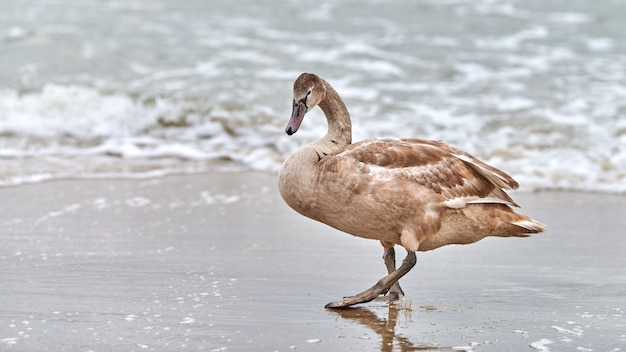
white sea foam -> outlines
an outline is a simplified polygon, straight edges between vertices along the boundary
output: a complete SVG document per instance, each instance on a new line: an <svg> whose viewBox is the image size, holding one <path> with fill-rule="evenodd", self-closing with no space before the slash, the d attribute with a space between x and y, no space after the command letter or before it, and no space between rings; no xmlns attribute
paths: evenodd
<svg viewBox="0 0 626 352"><path fill-rule="evenodd" d="M549 348L547 345L551 344L554 342L548 339L542 339L538 341L536 341L531 343L530 346L531 347L536 350L541 351L547 352L551 350Z"/></svg>
<svg viewBox="0 0 626 352"><path fill-rule="evenodd" d="M145 103L121 94L105 94L88 87L51 85L44 87L41 92L22 95L6 90L0 98L0 104L5 112L2 119L2 133L6 135L0 149L0 156L6 160L45 164L41 159L50 159L49 164L59 164L44 172L11 175L9 171L0 181L4 185L34 182L61 177L104 177L108 175L125 176L125 171L94 164L112 164L111 158L118 158L120 163L146 160L146 168L160 160L180 160L167 167L156 165L156 170L138 169L130 173L153 175L161 173L188 171L205 171L211 166L186 168L185 163L229 159L245 167L257 170L276 171L284 157L300 146L324 134L323 116L318 112L309 114L301 132L292 137L283 136L281 124L287 117L262 121L247 121L222 108L213 109L217 113L201 115L191 103L158 98L156 102ZM541 117L553 128L545 131L540 125L521 125L501 123L496 116L487 119L473 114L467 116L450 109L420 103L404 104L403 111L397 111L387 120L376 120L376 115L387 114L371 102L384 92L400 90L403 86L385 85L377 94L375 89L348 89L349 82L340 83L337 88L350 100L365 101L365 105L351 109L355 118L355 137L362 138L379 135L431 137L445 140L501 167L521 181L524 189L571 189L625 192L626 152L623 147L626 136L626 121L617 121L614 129L591 124L584 111L595 111L600 119L605 112L600 106L591 106L588 99L574 100L562 108L563 112L540 108L535 101L521 96L458 101L459 106L490 108L498 114L519 113ZM68 168L62 159L92 162L99 172ZM418 92L426 88L417 85Z"/></svg>
<svg viewBox="0 0 626 352"><path fill-rule="evenodd" d="M72 85L68 86L53 84L46 84L40 92L35 93L19 94L15 91L5 89L0 94L0 110L4 112L1 118L2 126L2 132L25 136L56 139L64 135L75 135L81 138L95 138L103 136L112 136L131 135L148 127L155 122L154 114L159 110L147 111L144 106L138 104L128 97L120 94L104 95L93 89Z"/></svg>

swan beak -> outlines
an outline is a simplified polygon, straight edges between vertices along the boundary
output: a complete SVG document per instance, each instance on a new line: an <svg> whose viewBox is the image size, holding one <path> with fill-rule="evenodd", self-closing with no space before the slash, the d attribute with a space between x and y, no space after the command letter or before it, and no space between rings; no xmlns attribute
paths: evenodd
<svg viewBox="0 0 626 352"><path fill-rule="evenodd" d="M292 114L290 119L284 131L289 135L294 134L298 129L303 120L304 116L308 110L306 104L301 101L299 102L294 102L293 107Z"/></svg>

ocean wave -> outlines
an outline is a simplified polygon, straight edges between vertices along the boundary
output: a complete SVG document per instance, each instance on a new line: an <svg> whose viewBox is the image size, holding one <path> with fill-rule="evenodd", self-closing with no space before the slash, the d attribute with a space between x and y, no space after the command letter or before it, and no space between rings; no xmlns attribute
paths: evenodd
<svg viewBox="0 0 626 352"><path fill-rule="evenodd" d="M31 0L0 8L0 80L0 185L15 185L60 178L151 177L173 173L243 170L276 172L287 154L325 134L326 124L319 108L309 113L297 135L289 137L282 131L291 111L291 83L303 70L325 76L343 97L352 116L355 140L373 136L410 137L443 140L503 169L519 180L524 190L549 189L626 192L626 48L622 45L626 28L620 15L625 7L619 2L601 2L593 6L573 2L566 10L551 3L533 4L508 0L494 1L455 0L414 2L365 0L357 8L352 1L337 1L313 11L303 11L299 2L287 0L261 5L253 1L183 2L157 0L144 4L115 0L102 4L83 2L61 7L66 0L50 3Z"/></svg>
<svg viewBox="0 0 626 352"><path fill-rule="evenodd" d="M0 109L4 112L0 123L0 156L4 165L0 171L0 185L8 186L62 178L150 177L176 173L191 173L212 171L253 170L276 173L286 156L302 145L322 136L326 129L320 110L308 114L304 127L296 136L288 137L283 132L283 125L288 117L288 101L282 112L266 108L248 109L233 102L209 103L203 100L153 97L134 97L121 93L103 92L82 85L46 85L40 92L19 93L5 89L0 96ZM459 114L454 107L448 110L423 103L410 103L388 120L375 119L377 115L386 114L378 109L352 109L355 120L355 137L362 138L379 135L424 137L434 136L461 147L505 170L521 181L523 190L551 189L626 192L626 121L617 121L614 130L591 124L585 112L595 112L600 117L607 111L590 107L587 101L574 101L558 110L543 109L527 98L514 96L500 99L491 98L471 102L499 113L514 113L525 110L525 115L536 116L534 122L524 117L502 121L495 115ZM380 92L399 90L420 91L427 87L382 84ZM348 96L367 97L367 91L342 90ZM397 131L398 125L404 125L405 134ZM417 121L410 116L421 116Z"/></svg>

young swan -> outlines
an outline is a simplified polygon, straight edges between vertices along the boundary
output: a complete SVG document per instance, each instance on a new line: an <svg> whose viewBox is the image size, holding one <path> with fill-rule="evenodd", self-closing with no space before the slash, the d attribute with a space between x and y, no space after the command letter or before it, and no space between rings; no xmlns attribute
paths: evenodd
<svg viewBox="0 0 626 352"><path fill-rule="evenodd" d="M371 138L355 143L351 142L351 123L349 114L340 96L326 81L314 74L302 73L295 82L292 114L285 130L288 135L294 134L300 126L306 113L318 105L327 118L328 132L324 137L298 150L285 161L279 175L279 190L285 202L298 213L353 235L365 238L379 240L384 248L384 261L389 274L381 279L372 287L356 295L325 305L330 308L346 307L376 299L397 300L404 294L397 281L416 264L415 252L432 250L448 244L469 244L488 236L511 237L523 237L544 231L545 225L513 210L517 205L503 190L518 188L518 183L507 174L479 160L467 153L441 142L416 139L391 139ZM396 269L394 244L406 248L407 255L400 267Z"/></svg>

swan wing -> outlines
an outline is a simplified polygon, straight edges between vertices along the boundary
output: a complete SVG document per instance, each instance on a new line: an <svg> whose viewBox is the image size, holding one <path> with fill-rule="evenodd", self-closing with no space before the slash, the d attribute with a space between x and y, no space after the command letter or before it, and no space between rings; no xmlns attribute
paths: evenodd
<svg viewBox="0 0 626 352"><path fill-rule="evenodd" d="M354 144L345 150L333 156L330 169L351 169L358 174L367 174L373 179L383 180L387 182L394 179L419 184L422 189L426 189L449 208L460 208L469 203L498 203L517 206L504 190L517 188L518 184L511 176L481 161L470 154L450 146L443 142L418 139L388 139L370 138Z"/></svg>

